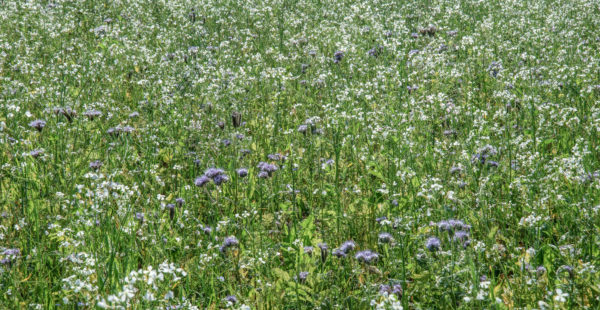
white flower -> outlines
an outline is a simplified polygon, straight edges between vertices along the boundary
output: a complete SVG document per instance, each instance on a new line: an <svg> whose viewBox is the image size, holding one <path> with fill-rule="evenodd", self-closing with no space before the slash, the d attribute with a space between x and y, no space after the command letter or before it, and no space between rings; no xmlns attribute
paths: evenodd
<svg viewBox="0 0 600 310"><path fill-rule="evenodd" d="M559 288L556 289L556 294L554 297L554 301L558 302L562 302L561 303L566 301L566 299L569 295L568 293L564 292Z"/></svg>

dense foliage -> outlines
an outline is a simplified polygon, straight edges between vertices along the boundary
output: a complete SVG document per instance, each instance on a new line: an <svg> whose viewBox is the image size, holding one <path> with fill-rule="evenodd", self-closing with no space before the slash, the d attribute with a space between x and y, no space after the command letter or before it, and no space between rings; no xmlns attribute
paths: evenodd
<svg viewBox="0 0 600 310"><path fill-rule="evenodd" d="M600 32L600 2L593 0L462 1L293 0L90 0L72 1L2 0L0 12L0 309L193 309L347 309L499 309L596 308L600 306L600 201Z"/></svg>

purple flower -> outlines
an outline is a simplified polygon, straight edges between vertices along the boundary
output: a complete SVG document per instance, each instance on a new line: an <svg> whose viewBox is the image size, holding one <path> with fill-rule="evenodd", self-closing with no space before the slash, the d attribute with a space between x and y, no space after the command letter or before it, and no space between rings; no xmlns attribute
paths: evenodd
<svg viewBox="0 0 600 310"><path fill-rule="evenodd" d="M350 240L348 240L341 245L339 249L343 252L347 254L349 252L355 249L356 245L356 244L354 241Z"/></svg>
<svg viewBox="0 0 600 310"><path fill-rule="evenodd" d="M467 241L469 238L469 233L465 232L466 231L458 230L460 231L456 231L453 238L456 241L464 242Z"/></svg>
<svg viewBox="0 0 600 310"><path fill-rule="evenodd" d="M385 216L381 216L383 217L379 217L375 219L377 223L381 223L382 221L387 220L387 217Z"/></svg>
<svg viewBox="0 0 600 310"><path fill-rule="evenodd" d="M102 112L97 110L89 110L83 113L83 115L87 117L88 117L88 119L92 120L97 117L100 117L102 114Z"/></svg>
<svg viewBox="0 0 600 310"><path fill-rule="evenodd" d="M232 142L228 139L223 139L222 142L224 146L229 146L231 143Z"/></svg>
<svg viewBox="0 0 600 310"><path fill-rule="evenodd" d="M297 130L299 133L306 134L308 129L308 126L304 124L303 124L299 126Z"/></svg>
<svg viewBox="0 0 600 310"><path fill-rule="evenodd" d="M276 153L274 154L270 154L267 156L269 160L275 161L279 161L281 160L285 161L286 157L286 156Z"/></svg>
<svg viewBox="0 0 600 310"><path fill-rule="evenodd" d="M39 157L40 156L44 153L44 150L42 149L36 149L32 150L29 154L31 156L35 158Z"/></svg>
<svg viewBox="0 0 600 310"><path fill-rule="evenodd" d="M390 295L392 291L390 286L385 284L381 284L379 287L379 293L383 295L386 294Z"/></svg>
<svg viewBox="0 0 600 310"><path fill-rule="evenodd" d="M240 245L239 244L239 242L235 236L230 236L225 238L223 243L219 250L223 253L225 253L226 252L228 248L236 246Z"/></svg>
<svg viewBox="0 0 600 310"><path fill-rule="evenodd" d="M144 221L144 214L139 212L135 214L135 218L140 222L141 225Z"/></svg>
<svg viewBox="0 0 600 310"><path fill-rule="evenodd" d="M452 229L452 228L449 222L445 220L443 220L439 222L438 221L437 225L440 230L445 231L451 231Z"/></svg>
<svg viewBox="0 0 600 310"><path fill-rule="evenodd" d="M338 63L342 60L344 56L344 52L342 51L336 51L334 54L334 63Z"/></svg>
<svg viewBox="0 0 600 310"><path fill-rule="evenodd" d="M121 130L126 133L130 133L134 131L136 129L130 126L126 126L121 129Z"/></svg>
<svg viewBox="0 0 600 310"><path fill-rule="evenodd" d="M201 187L202 187L208 183L209 181L210 183L210 178L204 175L197 178L196 178L195 182L194 182L196 186Z"/></svg>
<svg viewBox="0 0 600 310"><path fill-rule="evenodd" d="M569 276L571 279L574 278L574 270L572 266L568 265L562 265L562 266L558 268L557 273L563 272L567 272Z"/></svg>
<svg viewBox="0 0 600 310"><path fill-rule="evenodd" d="M373 252L370 250L365 250L363 251L359 251L355 256L355 257L358 261L366 264L370 264L375 262L378 260L379 256L377 253Z"/></svg>
<svg viewBox="0 0 600 310"><path fill-rule="evenodd" d="M304 253L308 254L310 256L312 255L314 248L311 246L306 246L303 248L304 252Z"/></svg>
<svg viewBox="0 0 600 310"><path fill-rule="evenodd" d="M222 169L214 168L210 168L205 171L204 175L211 179L215 177L224 173L224 170Z"/></svg>
<svg viewBox="0 0 600 310"><path fill-rule="evenodd" d="M343 251L339 249L334 249L332 253L335 256L339 258L345 258L347 255L348 254Z"/></svg>
<svg viewBox="0 0 600 310"><path fill-rule="evenodd" d="M396 295L399 299L401 297L403 293L403 289L401 284L394 284L392 288L392 293Z"/></svg>
<svg viewBox="0 0 600 310"><path fill-rule="evenodd" d="M426 243L426 247L429 251L434 252L440 250L441 244L440 240L438 238L434 237L431 237L427 239Z"/></svg>
<svg viewBox="0 0 600 310"><path fill-rule="evenodd" d="M248 174L248 169L244 168L239 168L241 169L237 169L236 171L239 177L243 177L242 178L247 176Z"/></svg>
<svg viewBox="0 0 600 310"><path fill-rule="evenodd" d="M180 207L185 203L185 200L182 198L176 198L175 200L176 204Z"/></svg>
<svg viewBox="0 0 600 310"><path fill-rule="evenodd" d="M20 249L16 248L9 248L11 249L6 249L0 254L4 256L5 256L1 261L0 259L0 264L4 265L8 265L10 264L19 257L20 257Z"/></svg>
<svg viewBox="0 0 600 310"><path fill-rule="evenodd" d="M260 171L259 174L259 178L266 178L271 176L273 172L278 170L278 168L276 165L267 163L265 162L260 162L257 167L258 167Z"/></svg>
<svg viewBox="0 0 600 310"><path fill-rule="evenodd" d="M236 304L238 300L237 299L234 295L230 295L224 298L225 301L232 304Z"/></svg>
<svg viewBox="0 0 600 310"><path fill-rule="evenodd" d="M300 281L301 282L305 282L309 274L309 272L304 271L299 273L298 278Z"/></svg>
<svg viewBox="0 0 600 310"><path fill-rule="evenodd" d="M120 127L112 127L107 130L107 134L108 134L112 136L118 136L122 130Z"/></svg>
<svg viewBox="0 0 600 310"><path fill-rule="evenodd" d="M30 128L31 127L34 128L39 132L41 132L44 127L45 127L46 123L44 120L35 120L29 123Z"/></svg>
<svg viewBox="0 0 600 310"><path fill-rule="evenodd" d="M379 293L383 295L386 294L388 295L393 294L397 295L399 299L402 296L403 292L403 290L401 284L396 284L391 287L388 285L382 284L379 289Z"/></svg>
<svg viewBox="0 0 600 310"><path fill-rule="evenodd" d="M374 57L378 57L383 51L383 46L379 45L378 46L371 49L368 52L369 55Z"/></svg>
<svg viewBox="0 0 600 310"><path fill-rule="evenodd" d="M223 174L216 175L213 179L214 184L218 186L224 183L228 182L229 178L227 175Z"/></svg>
<svg viewBox="0 0 600 310"><path fill-rule="evenodd" d="M133 112L129 114L129 118L134 118L139 117L140 113L139 115L139 112L135 111L137 112Z"/></svg>
<svg viewBox="0 0 600 310"><path fill-rule="evenodd" d="M546 269L544 266L538 266L536 270L537 275L540 276L541 276L546 273L547 270Z"/></svg>
<svg viewBox="0 0 600 310"><path fill-rule="evenodd" d="M213 229L209 226L205 226L202 230L203 230L203 232L207 234L211 234L212 230Z"/></svg>
<svg viewBox="0 0 600 310"><path fill-rule="evenodd" d="M100 160L96 160L91 162L90 161L89 167L94 170L98 170L103 164Z"/></svg>
<svg viewBox="0 0 600 310"><path fill-rule="evenodd" d="M389 243L393 241L393 238L391 234L386 232L382 233L380 233L378 237L379 242L384 243Z"/></svg>
<svg viewBox="0 0 600 310"><path fill-rule="evenodd" d="M5 249L2 253L2 255L7 256L17 257L20 256L20 249L16 248L11 248L9 249Z"/></svg>
<svg viewBox="0 0 600 310"><path fill-rule="evenodd" d="M65 116L69 122L71 122L73 118L77 116L77 115L76 111L72 110L72 108L70 107L63 108L57 107L58 108L54 108L54 112L56 115L61 114Z"/></svg>

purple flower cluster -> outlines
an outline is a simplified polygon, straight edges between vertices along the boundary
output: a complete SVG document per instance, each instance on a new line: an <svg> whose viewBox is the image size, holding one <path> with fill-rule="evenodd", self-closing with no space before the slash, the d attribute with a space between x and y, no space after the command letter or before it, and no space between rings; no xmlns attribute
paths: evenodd
<svg viewBox="0 0 600 310"><path fill-rule="evenodd" d="M332 253L334 256L342 258L342 257L346 257L348 253L355 249L356 245L355 241L350 240L345 242L339 247L340 248L334 250Z"/></svg>
<svg viewBox="0 0 600 310"><path fill-rule="evenodd" d="M428 238L425 245L426 247L429 251L434 252L440 250L441 246L441 244L440 239L439 239L436 237L432 237Z"/></svg>
<svg viewBox="0 0 600 310"><path fill-rule="evenodd" d="M97 170L102 167L103 163L99 160L95 160L95 161L90 162L89 167L94 170Z"/></svg>
<svg viewBox="0 0 600 310"><path fill-rule="evenodd" d="M97 110L89 110L83 113L83 115L87 117L89 118L87 119L94 120L96 118L101 116L102 114L102 112Z"/></svg>
<svg viewBox="0 0 600 310"><path fill-rule="evenodd" d="M197 178L196 179L194 183L197 187L202 187L212 180L214 184L218 186L229 181L229 178L225 173L223 169L215 168L210 168L205 171L204 175L201 176Z"/></svg>
<svg viewBox="0 0 600 310"><path fill-rule="evenodd" d="M334 63L340 63L344 56L344 52L342 51L336 51L334 54Z"/></svg>
<svg viewBox="0 0 600 310"><path fill-rule="evenodd" d="M32 150L29 154L31 156L35 158L36 158L44 154L44 150L42 149L36 149Z"/></svg>
<svg viewBox="0 0 600 310"><path fill-rule="evenodd" d="M379 234L378 239L380 243L389 243L393 241L394 239L392 235L390 233L384 232Z"/></svg>
<svg viewBox="0 0 600 310"><path fill-rule="evenodd" d="M6 249L0 254L5 257L0 260L0 264L5 265L7 265L11 263L17 259L20 255L20 249L16 248L8 248L10 249Z"/></svg>
<svg viewBox="0 0 600 310"><path fill-rule="evenodd" d="M396 284L392 286L384 284L380 284L379 290L380 294L386 294L390 295L391 294L395 294L400 299L403 293L403 289L401 284Z"/></svg>
<svg viewBox="0 0 600 310"><path fill-rule="evenodd" d="M55 109L54 107L54 113L57 115L62 115L66 117L69 122L70 122L77 116L77 112L70 107L66 107L64 108L60 107L56 107Z"/></svg>
<svg viewBox="0 0 600 310"><path fill-rule="evenodd" d="M445 231L449 232L457 230L462 230L469 231L471 228L471 226L464 223L463 221L454 219L449 219L451 220L443 220L437 223L437 225L440 230L441 231Z"/></svg>
<svg viewBox="0 0 600 310"><path fill-rule="evenodd" d="M244 168L239 168L241 169L237 169L236 172L238 176L243 178L247 176L248 174L248 169Z"/></svg>
<svg viewBox="0 0 600 310"><path fill-rule="evenodd" d="M222 253L226 253L226 252L229 248L234 247L239 245L239 243L238 239L234 236L229 236L224 239L223 243L220 248L220 250Z"/></svg>
<svg viewBox="0 0 600 310"><path fill-rule="evenodd" d="M108 129L106 133L112 136L118 136L122 133L130 133L134 131L135 130L134 128L130 126L126 126L122 127L120 126L116 126L118 127L113 127Z"/></svg>
<svg viewBox="0 0 600 310"><path fill-rule="evenodd" d="M257 167L258 167L259 171L258 176L260 178L267 178L271 177L273 172L277 171L279 169L277 165L264 162L260 162Z"/></svg>
<svg viewBox="0 0 600 310"><path fill-rule="evenodd" d="M35 129L39 132L41 132L44 127L46 126L46 122L43 120L35 120L31 122L30 121L29 126Z"/></svg>
<svg viewBox="0 0 600 310"><path fill-rule="evenodd" d="M362 263L369 264L376 262L379 258L378 254L370 250L363 250L365 251L360 251L356 253L355 257L358 261Z"/></svg>

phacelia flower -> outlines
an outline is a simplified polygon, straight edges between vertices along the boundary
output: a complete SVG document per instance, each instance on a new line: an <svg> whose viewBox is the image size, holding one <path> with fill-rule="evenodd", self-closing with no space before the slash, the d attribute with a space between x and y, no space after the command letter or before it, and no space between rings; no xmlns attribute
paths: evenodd
<svg viewBox="0 0 600 310"><path fill-rule="evenodd" d="M242 178L247 176L248 174L248 169L244 168L239 168L241 169L237 169L236 172L240 178L241 176Z"/></svg>
<svg viewBox="0 0 600 310"><path fill-rule="evenodd" d="M90 161L89 167L94 170L98 170L103 164L100 160L96 160L91 162Z"/></svg>
<svg viewBox="0 0 600 310"><path fill-rule="evenodd" d="M225 238L221 247L220 246L220 250L223 254L224 253L231 247L234 247L239 245L239 242L235 236L230 236Z"/></svg>
<svg viewBox="0 0 600 310"><path fill-rule="evenodd" d="M340 63L344 56L344 52L342 51L336 51L334 54L334 63Z"/></svg>
<svg viewBox="0 0 600 310"><path fill-rule="evenodd" d="M210 182L210 178L208 178L208 177L204 175L197 178L196 179L194 183L195 185L199 187L203 187L205 185L209 182Z"/></svg>
<svg viewBox="0 0 600 310"><path fill-rule="evenodd" d="M440 250L441 246L441 243L439 239L435 237L431 237L427 239L426 243L426 247L429 251L434 252Z"/></svg>
<svg viewBox="0 0 600 310"><path fill-rule="evenodd" d="M346 253L348 253L351 251L356 247L356 243L354 241L350 240L345 242L339 248L342 252Z"/></svg>
<svg viewBox="0 0 600 310"><path fill-rule="evenodd" d="M101 116L102 114L102 112L97 110L89 110L83 113L83 115L87 117L89 118L87 119L94 120L96 118Z"/></svg>
<svg viewBox="0 0 600 310"><path fill-rule="evenodd" d="M31 122L30 121L29 126L35 129L39 132L41 132L44 127L46 126L46 122L43 120L35 120Z"/></svg>
<svg viewBox="0 0 600 310"><path fill-rule="evenodd" d="M375 262L378 260L379 256L377 253L373 252L370 250L365 250L363 251L359 251L355 256L355 257L358 261L366 264L370 264Z"/></svg>
<svg viewBox="0 0 600 310"><path fill-rule="evenodd" d="M237 299L234 295L230 295L226 297L225 298L224 300L228 303L235 304L236 304L238 300Z"/></svg>
<svg viewBox="0 0 600 310"><path fill-rule="evenodd" d="M393 241L393 238L391 234L386 232L382 233L380 233L378 237L379 242L384 243L389 243Z"/></svg>
<svg viewBox="0 0 600 310"><path fill-rule="evenodd" d="M214 184L217 185L221 185L222 183L226 183L229 179L229 177L228 176L224 174L222 174L215 176L213 179Z"/></svg>

